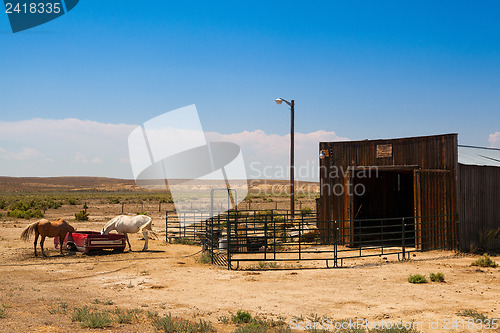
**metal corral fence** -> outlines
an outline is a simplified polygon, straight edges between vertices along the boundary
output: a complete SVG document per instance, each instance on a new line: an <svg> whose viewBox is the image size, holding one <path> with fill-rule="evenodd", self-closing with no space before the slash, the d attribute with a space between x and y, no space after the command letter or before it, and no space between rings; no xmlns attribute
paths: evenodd
<svg viewBox="0 0 500 333"><path fill-rule="evenodd" d="M273 216L276 220L287 220L291 219L291 211L287 210L242 210L225 212L215 211L197 211L179 212L172 210L166 212L166 241L169 243L187 243L200 244L206 237L207 231L211 228L211 224L216 223L226 225L228 220L241 222L246 221L259 221L272 219ZM295 211L295 217L300 216L304 219L316 221L316 212L300 211ZM214 215L216 217L209 218Z"/></svg>
<svg viewBox="0 0 500 333"><path fill-rule="evenodd" d="M347 221L331 221L327 223L318 223L316 213L307 213L269 210L271 211L241 211L224 213L208 219L209 213L180 214L175 218L167 216L167 241L174 242L201 243L211 256L212 264L236 270L242 262L305 261L324 261L327 267L336 267L343 266L344 260L356 258L386 255L397 255L399 260L407 258L413 252L434 249L455 249L457 245L457 217L453 215L441 215L418 217L371 219ZM189 225L183 223L203 216L207 216L207 220ZM322 228L317 225L327 226Z"/></svg>

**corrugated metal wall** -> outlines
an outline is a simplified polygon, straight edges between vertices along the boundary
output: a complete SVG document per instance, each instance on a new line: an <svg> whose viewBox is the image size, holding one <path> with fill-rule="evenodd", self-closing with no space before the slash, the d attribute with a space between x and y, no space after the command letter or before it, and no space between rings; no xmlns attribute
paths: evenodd
<svg viewBox="0 0 500 333"><path fill-rule="evenodd" d="M320 142L320 149L325 157L320 160L320 174L321 196L319 202L319 224L320 229L331 227L332 223L327 221L338 220L349 220L353 218L350 208L351 197L347 192L353 167L380 167L390 170L390 168L401 168L412 169L414 173L415 207L414 216L420 216L444 214L456 214L456 182L458 150L457 134L447 134L434 136L381 140L371 140L348 142ZM331 242L334 231L321 234L323 242ZM435 240L438 242L447 241L446 235ZM333 189L344 189L342 194Z"/></svg>
<svg viewBox="0 0 500 333"><path fill-rule="evenodd" d="M459 245L462 250L469 250L472 242L479 247L479 232L500 228L500 168L496 167L467 165L459 164L458 169L458 199L459 221Z"/></svg>

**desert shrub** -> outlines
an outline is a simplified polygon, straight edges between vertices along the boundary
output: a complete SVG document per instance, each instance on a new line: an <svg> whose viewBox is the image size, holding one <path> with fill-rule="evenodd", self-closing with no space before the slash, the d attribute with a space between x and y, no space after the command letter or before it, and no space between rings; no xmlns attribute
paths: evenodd
<svg viewBox="0 0 500 333"><path fill-rule="evenodd" d="M276 269L281 267L281 265L279 263L275 262L259 261L256 268L259 269Z"/></svg>
<svg viewBox="0 0 500 333"><path fill-rule="evenodd" d="M136 215L141 215L150 216L147 212L137 212Z"/></svg>
<svg viewBox="0 0 500 333"><path fill-rule="evenodd" d="M496 262L491 259L487 253L484 253L482 257L472 263L471 262L471 266L488 267L497 267L497 266Z"/></svg>
<svg viewBox="0 0 500 333"><path fill-rule="evenodd" d="M80 221L88 221L89 219L89 214L84 210L79 211L81 212L75 213L75 220Z"/></svg>
<svg viewBox="0 0 500 333"><path fill-rule="evenodd" d="M420 274L416 274L414 275L410 275L408 278L408 282L415 284L426 283L428 282L425 276L424 276Z"/></svg>
<svg viewBox="0 0 500 333"><path fill-rule="evenodd" d="M0 200L0 209L2 209L2 210L7 208L8 206L7 202L4 200Z"/></svg>
<svg viewBox="0 0 500 333"><path fill-rule="evenodd" d="M120 199L116 197L112 197L110 198L109 199L109 204L118 204L120 203Z"/></svg>
<svg viewBox="0 0 500 333"><path fill-rule="evenodd" d="M157 331L184 333L193 333L197 332L202 333L216 332L216 331L211 322L208 322L200 319L199 322L194 323L184 319L183 318L173 317L169 314L161 318L159 317L153 318L153 325Z"/></svg>
<svg viewBox="0 0 500 333"><path fill-rule="evenodd" d="M191 245L198 245L198 243L193 239L191 239L183 237L177 237L179 238L174 238L173 241L174 244Z"/></svg>
<svg viewBox="0 0 500 333"><path fill-rule="evenodd" d="M301 215L303 216L312 214L313 211L312 208L308 207L305 207L301 209Z"/></svg>
<svg viewBox="0 0 500 333"><path fill-rule="evenodd" d="M11 204L10 209L11 210L27 211L32 210L37 210L56 209L60 208L63 204L63 202L59 200L51 199L43 199L37 198L39 199L30 199L18 200Z"/></svg>
<svg viewBox="0 0 500 333"><path fill-rule="evenodd" d="M1 306L3 307L0 307L0 319L3 319L7 317L7 310L5 306Z"/></svg>
<svg viewBox="0 0 500 333"><path fill-rule="evenodd" d="M44 217L44 214L39 209L35 210L23 210L16 209L9 211L7 214L8 217L17 218L29 219L32 218L40 218Z"/></svg>
<svg viewBox="0 0 500 333"><path fill-rule="evenodd" d="M250 323L252 321L252 317L250 313L246 311L240 310L238 310L236 315L233 315L232 318L233 323L238 324L246 323Z"/></svg>
<svg viewBox="0 0 500 333"><path fill-rule="evenodd" d="M199 262L203 264L210 264L212 261L211 257L209 252L204 252L206 253L201 254L199 258L198 259Z"/></svg>
<svg viewBox="0 0 500 333"><path fill-rule="evenodd" d="M173 199L172 197L168 197L166 198L161 198L159 201L162 203L173 203Z"/></svg>
<svg viewBox="0 0 500 333"><path fill-rule="evenodd" d="M430 280L433 282L444 282L445 280L444 274L440 272L436 273L430 273Z"/></svg>
<svg viewBox="0 0 500 333"><path fill-rule="evenodd" d="M284 222L285 221L285 217L283 216L281 216L277 215L279 216L274 216L273 221L274 221L278 223Z"/></svg>
<svg viewBox="0 0 500 333"><path fill-rule="evenodd" d="M255 322L253 322L243 326L237 328L237 329L232 332L235 333L266 333L271 332L270 328L266 325L262 325Z"/></svg>
<svg viewBox="0 0 500 333"><path fill-rule="evenodd" d="M134 310L126 310L124 311L118 308L115 308L114 313L116 317L116 322L117 322L121 324L129 324L137 320L137 315L138 311L133 309Z"/></svg>
<svg viewBox="0 0 500 333"><path fill-rule="evenodd" d="M73 198L71 198L67 200L68 204L71 205L77 205L77 200Z"/></svg>
<svg viewBox="0 0 500 333"><path fill-rule="evenodd" d="M250 216L248 215L250 214L239 211L231 211L228 213L230 217L239 217L237 218L245 217Z"/></svg>
<svg viewBox="0 0 500 333"><path fill-rule="evenodd" d="M262 210L264 211L260 211L256 212L254 216L255 220L270 220L274 213L272 210Z"/></svg>
<svg viewBox="0 0 500 333"><path fill-rule="evenodd" d="M489 319L487 316L474 310L470 309L467 309L457 313L457 315L465 317L470 317L474 319L475 320L479 320L483 322Z"/></svg>
<svg viewBox="0 0 500 333"><path fill-rule="evenodd" d="M76 321L80 322L81 326L85 328L103 328L107 327L111 325L113 321L111 318L110 313L106 311L102 312L98 310L89 308L85 306L81 308L75 308L73 314L71 318L72 321Z"/></svg>
<svg viewBox="0 0 500 333"><path fill-rule="evenodd" d="M287 324L281 320L277 321L271 320L263 320L257 317L257 318L251 320L250 322L243 326L238 327L233 333L288 333L292 332L291 328Z"/></svg>
<svg viewBox="0 0 500 333"><path fill-rule="evenodd" d="M66 314L66 313L68 309L68 304L65 302L60 302L57 307L50 307L48 310L49 314Z"/></svg>

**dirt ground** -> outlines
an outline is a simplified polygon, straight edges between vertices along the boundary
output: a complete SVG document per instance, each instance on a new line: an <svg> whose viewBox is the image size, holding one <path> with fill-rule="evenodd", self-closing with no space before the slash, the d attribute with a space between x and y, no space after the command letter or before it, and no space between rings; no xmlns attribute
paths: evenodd
<svg viewBox="0 0 500 333"><path fill-rule="evenodd" d="M134 252L114 253L109 252L92 255L65 252L63 257L54 249L52 238L46 241L48 258L33 257L33 242L21 242L18 237L30 221L1 221L0 228L0 302L6 308L7 317L0 320L0 332L86 332L67 313L49 313L61 303L67 303L70 308L85 306L132 308L178 316L194 321L202 319L211 321L219 332L232 332L236 326L224 324L219 320L242 309L262 318L283 318L287 322L316 315L337 320L361 318L373 322L411 322L422 323L421 332L466 332L475 330L446 327L447 322L469 320L456 314L464 309L472 309L491 318L500 318L500 276L498 268L477 268L469 265L477 256L438 251L417 253L408 261L398 261L397 256L378 257L346 260L344 268L326 269L323 262L314 263L317 269L299 268L300 263L291 262L288 269L231 271L197 262L199 246L165 244L164 239L150 240L150 252L135 252L143 248L139 233L130 237ZM114 324L104 330L108 332L155 332L149 321L130 324ZM445 274L446 283L411 284L406 281L409 275L418 273L428 275L433 272L441 272ZM100 230L105 222L105 218L84 223L71 220L69 215L67 220L79 230ZM162 235L163 221L158 215L154 219L154 229ZM107 301L113 305L102 305Z"/></svg>

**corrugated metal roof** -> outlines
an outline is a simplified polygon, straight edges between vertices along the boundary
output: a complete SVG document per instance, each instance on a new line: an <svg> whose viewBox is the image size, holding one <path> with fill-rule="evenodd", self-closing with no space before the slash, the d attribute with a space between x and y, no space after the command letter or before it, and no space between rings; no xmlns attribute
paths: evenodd
<svg viewBox="0 0 500 333"><path fill-rule="evenodd" d="M489 166L493 166L500 167L500 149L492 148L487 148L459 145L458 150L458 162L462 164L471 165Z"/></svg>

